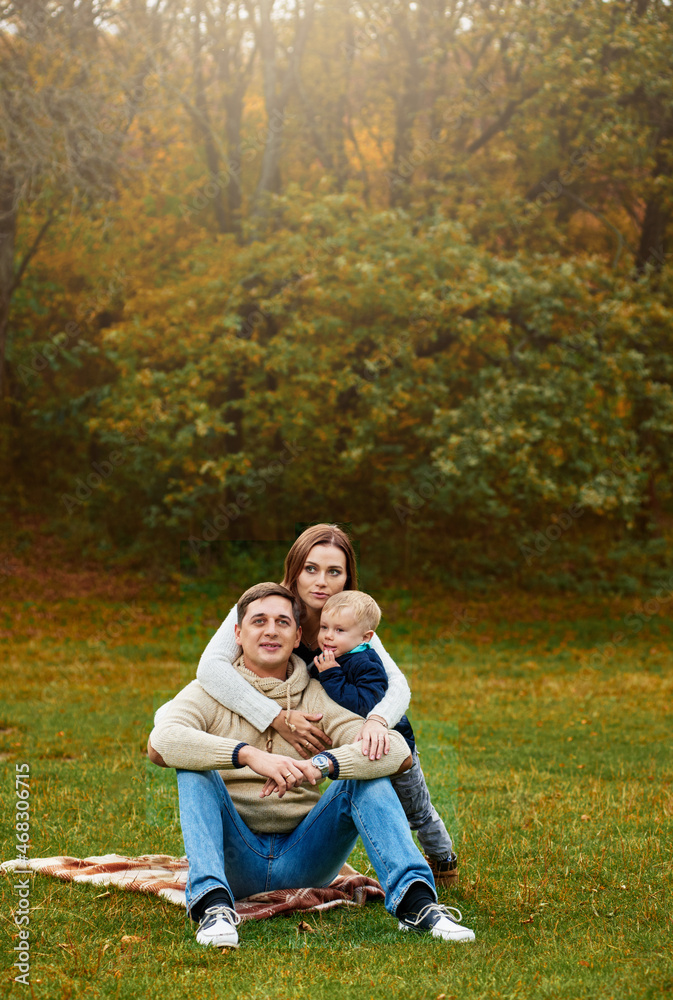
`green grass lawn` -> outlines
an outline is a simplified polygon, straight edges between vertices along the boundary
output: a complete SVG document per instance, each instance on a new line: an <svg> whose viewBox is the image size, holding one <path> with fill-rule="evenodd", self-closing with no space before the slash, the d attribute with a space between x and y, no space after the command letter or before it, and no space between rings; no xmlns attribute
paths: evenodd
<svg viewBox="0 0 673 1000"><path fill-rule="evenodd" d="M239 952L200 949L183 911L155 898L31 875L31 988L13 981L15 875L2 875L2 996L12 997L311 998L586 998L673 997L670 900L672 813L670 618L659 612L608 661L597 666L589 651L608 641L634 603L502 596L469 605L470 625L459 634L437 639L461 605L437 598L434 613L391 593L382 603L387 616L382 638L410 677L413 694L411 713L432 795L454 835L460 862L459 888L441 893L442 901L459 907L478 940L472 945L454 945L400 933L380 903L305 917L313 932L299 932L300 915L243 925ZM154 708L194 675L198 655L232 601L192 587L179 600L134 598L131 624L121 624L124 603L78 598L6 602L1 614L3 675L0 738L3 860L14 856L14 779L17 760L30 763L32 856L160 853L183 854L173 774L149 766L144 750ZM112 634L91 654L86 641L108 625ZM365 854L358 848L352 863L370 872Z"/></svg>

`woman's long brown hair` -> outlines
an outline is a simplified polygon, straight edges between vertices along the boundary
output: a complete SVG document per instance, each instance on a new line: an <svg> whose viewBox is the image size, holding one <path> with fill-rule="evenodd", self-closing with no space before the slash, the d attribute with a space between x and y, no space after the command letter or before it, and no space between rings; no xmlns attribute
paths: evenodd
<svg viewBox="0 0 673 1000"><path fill-rule="evenodd" d="M356 557L351 540L344 530L334 524L323 524L312 525L304 530L291 547L286 557L284 567L284 574L282 585L298 597L297 588L297 579L303 569L310 550L316 545L334 545L340 548L345 555L347 576L344 590L358 589Z"/></svg>

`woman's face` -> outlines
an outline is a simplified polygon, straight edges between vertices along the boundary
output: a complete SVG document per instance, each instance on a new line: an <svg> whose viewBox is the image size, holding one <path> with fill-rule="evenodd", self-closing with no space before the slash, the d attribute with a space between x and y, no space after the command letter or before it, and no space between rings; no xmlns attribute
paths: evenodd
<svg viewBox="0 0 673 1000"><path fill-rule="evenodd" d="M345 554L337 545L316 545L309 551L304 566L297 579L297 593L306 606L317 611L321 611L326 601L330 596L343 590L346 584L347 576Z"/></svg>

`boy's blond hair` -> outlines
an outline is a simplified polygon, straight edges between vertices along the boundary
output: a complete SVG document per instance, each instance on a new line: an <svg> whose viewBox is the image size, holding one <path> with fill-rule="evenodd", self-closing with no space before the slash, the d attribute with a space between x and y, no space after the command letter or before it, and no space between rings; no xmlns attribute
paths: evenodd
<svg viewBox="0 0 673 1000"><path fill-rule="evenodd" d="M363 631L375 631L381 621L381 610L377 604L371 596L363 592L355 590L347 590L333 595L324 603L323 610L333 612L343 608L350 608L354 613L357 623L363 627Z"/></svg>

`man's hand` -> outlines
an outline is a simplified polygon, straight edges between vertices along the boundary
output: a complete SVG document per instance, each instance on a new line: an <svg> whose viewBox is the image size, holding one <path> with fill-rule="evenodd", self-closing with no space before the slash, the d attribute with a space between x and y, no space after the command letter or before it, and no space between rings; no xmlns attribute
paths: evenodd
<svg viewBox="0 0 673 1000"><path fill-rule="evenodd" d="M290 726L286 721L286 712L282 710L274 720L271 725L285 741L295 748L305 760L317 753L332 745L331 739L317 726L312 724L322 719L322 713L308 713L295 710L289 712ZM294 730L289 727L294 725Z"/></svg>
<svg viewBox="0 0 673 1000"><path fill-rule="evenodd" d="M388 726L381 717L372 716L365 722L356 736L354 742L362 741L362 754L372 760L381 758L382 753L388 755L390 747Z"/></svg>
<svg viewBox="0 0 673 1000"><path fill-rule="evenodd" d="M239 763L249 766L255 773L268 778L259 796L264 797L276 792L281 799L287 790L299 786L305 781L315 785L321 778L321 771L308 761L300 761L288 756L268 753L246 744L239 752L238 757Z"/></svg>
<svg viewBox="0 0 673 1000"><path fill-rule="evenodd" d="M314 663L319 672L327 670L339 665L332 650L327 650L314 657Z"/></svg>

